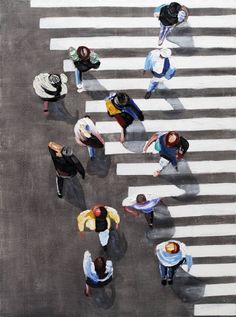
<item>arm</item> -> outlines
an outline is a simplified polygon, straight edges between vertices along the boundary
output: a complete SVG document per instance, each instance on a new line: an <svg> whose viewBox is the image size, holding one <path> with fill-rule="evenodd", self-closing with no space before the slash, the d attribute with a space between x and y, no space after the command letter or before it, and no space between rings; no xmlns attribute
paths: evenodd
<svg viewBox="0 0 236 317"><path fill-rule="evenodd" d="M107 206L104 207L107 209L107 210L109 218L110 218L117 224L121 223L120 222L120 217L118 213L114 208Z"/></svg>
<svg viewBox="0 0 236 317"><path fill-rule="evenodd" d="M124 211L132 215L133 216L137 217L138 215L139 217L139 212L137 211L133 208L131 208L127 206L126 206L122 208L124 209Z"/></svg>
<svg viewBox="0 0 236 317"><path fill-rule="evenodd" d="M77 144L79 144L81 146L86 147L86 145L79 139L80 138L76 136L75 139Z"/></svg>
<svg viewBox="0 0 236 317"><path fill-rule="evenodd" d="M91 266L92 262L91 253L87 250L86 252L85 250L83 261L83 268L85 276L89 276L91 272Z"/></svg>
<svg viewBox="0 0 236 317"><path fill-rule="evenodd" d="M85 224L87 220L87 215L90 211L91 210L86 210L82 212L81 212L77 218L78 228L80 232L83 232L84 230Z"/></svg>
<svg viewBox="0 0 236 317"><path fill-rule="evenodd" d="M144 152L146 152L149 146L158 139L158 134L156 133L154 134L153 134L151 138L148 140L143 149Z"/></svg>
<svg viewBox="0 0 236 317"><path fill-rule="evenodd" d="M73 162L76 166L78 172L79 172L83 179L85 178L85 171L83 166L76 156L74 155L72 155L71 158Z"/></svg>

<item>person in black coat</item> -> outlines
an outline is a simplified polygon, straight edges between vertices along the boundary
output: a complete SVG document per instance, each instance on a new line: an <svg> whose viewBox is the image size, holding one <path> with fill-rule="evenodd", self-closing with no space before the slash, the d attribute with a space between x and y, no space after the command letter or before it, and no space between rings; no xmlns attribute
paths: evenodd
<svg viewBox="0 0 236 317"><path fill-rule="evenodd" d="M74 177L78 171L84 180L85 176L85 171L82 165L78 159L73 153L71 147L67 146L61 146L61 145L54 142L49 142L48 147L50 153L56 170L57 175L56 178L56 184L57 194L59 198L63 197L62 193L63 187L63 183L65 178L69 178Z"/></svg>

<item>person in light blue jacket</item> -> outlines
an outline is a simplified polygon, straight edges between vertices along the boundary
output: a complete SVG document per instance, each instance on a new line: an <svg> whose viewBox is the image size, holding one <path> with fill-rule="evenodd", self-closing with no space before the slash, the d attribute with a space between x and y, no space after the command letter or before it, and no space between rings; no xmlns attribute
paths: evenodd
<svg viewBox="0 0 236 317"><path fill-rule="evenodd" d="M162 48L164 49L157 49L150 51L145 60L143 75L146 71L150 71L152 73L153 77L150 82L149 86L146 93L144 97L145 99L149 99L151 95L151 93L155 91L157 89L159 81L162 79L160 78L165 78L169 80L174 76L176 72L176 68L172 67L171 66L170 61L169 59L172 53L170 49L166 49Z"/></svg>
<svg viewBox="0 0 236 317"><path fill-rule="evenodd" d="M86 296L90 296L90 287L95 288L100 288L106 285L112 281L113 271L113 266L112 261L108 260L107 259L106 261L104 257L97 257L93 262L92 260L91 253L87 250L84 254L83 264L83 268L86 280L85 288L84 292Z"/></svg>
<svg viewBox="0 0 236 317"><path fill-rule="evenodd" d="M170 240L161 243L156 246L156 255L159 261L159 267L161 279L161 283L162 285L171 284L173 283L173 278L177 270L182 264L186 263L189 271L192 265L192 257L189 253L185 244L179 241L175 240Z"/></svg>

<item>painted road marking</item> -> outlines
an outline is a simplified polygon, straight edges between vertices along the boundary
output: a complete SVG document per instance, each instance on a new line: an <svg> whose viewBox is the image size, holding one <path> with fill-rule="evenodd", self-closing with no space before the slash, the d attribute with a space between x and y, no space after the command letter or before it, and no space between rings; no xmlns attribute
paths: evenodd
<svg viewBox="0 0 236 317"><path fill-rule="evenodd" d="M200 161L195 161L179 162L178 165L179 172L176 172L174 168L164 173L167 174L205 174L228 173L236 173L236 160L219 160L215 161L211 160L206 161L202 160ZM152 176L153 172L161 167L159 163L118 163L116 171L117 175L124 175L128 176L135 175L148 175ZM186 169L186 165L189 167Z"/></svg>
<svg viewBox="0 0 236 317"><path fill-rule="evenodd" d="M213 304L200 304L194 305L194 316L236 316L236 304L219 304L215 303Z"/></svg>
<svg viewBox="0 0 236 317"><path fill-rule="evenodd" d="M199 246L188 246L189 251L192 256L195 257L213 257L236 256L236 245L203 245Z"/></svg>
<svg viewBox="0 0 236 317"><path fill-rule="evenodd" d="M174 238L185 238L200 237L229 236L236 236L236 224L214 224L212 225L203 225L183 226L176 226L175 229ZM234 274L236 277L236 264L234 264ZM210 276L211 272L207 272L210 274L207 276ZM165 233L163 233L163 238L165 235Z"/></svg>
<svg viewBox="0 0 236 317"><path fill-rule="evenodd" d="M161 197L174 197L179 196L185 194L185 190L179 188L174 185L154 185L152 186L132 186L128 187L128 196L136 196L141 193L144 194L158 194L160 198ZM221 183L199 184L194 185L190 184L185 184L186 188L190 189L193 188L193 192L196 196L203 195L213 195L211 196L223 195L227 196L228 195L235 195L235 183L225 183ZM199 192L195 193L195 186L196 187L196 191L199 187ZM191 194L191 192L187 193Z"/></svg>
<svg viewBox="0 0 236 317"><path fill-rule="evenodd" d="M68 50L69 46L77 47L82 45L90 47L94 49L101 49L124 48L140 48L153 49L157 41L157 37L153 36L154 37L148 36L144 37L138 36L111 36L101 37L76 37L54 38L50 39L50 50ZM236 38L233 36L192 36L190 37L186 36L176 38L183 43L177 44L173 43L167 40L165 42L165 47L173 48L182 47L190 47L213 48L236 48Z"/></svg>
<svg viewBox="0 0 236 317"><path fill-rule="evenodd" d="M119 29L123 28L127 29L129 26L133 29L138 28L155 28L159 27L159 22L156 18L152 17L86 17L49 17L45 18L40 18L40 29L50 29L85 28L97 28L95 29L103 28L107 29L114 28ZM236 15L221 15L219 20L219 16L190 16L187 22L180 27L203 28L236 28Z"/></svg>
<svg viewBox="0 0 236 317"><path fill-rule="evenodd" d="M208 140L190 140L190 148L189 146L188 152L204 152L225 151L236 151L236 139L210 139ZM136 153L128 150L119 142L105 142L105 154L107 155L120 154L138 154ZM147 153L151 153L155 154L159 153L154 149L154 143L152 143L149 148L148 147Z"/></svg>
<svg viewBox="0 0 236 317"><path fill-rule="evenodd" d="M236 295L236 283L225 283L223 284L208 284L205 286L204 295L202 296L206 297L223 296L225 296Z"/></svg>

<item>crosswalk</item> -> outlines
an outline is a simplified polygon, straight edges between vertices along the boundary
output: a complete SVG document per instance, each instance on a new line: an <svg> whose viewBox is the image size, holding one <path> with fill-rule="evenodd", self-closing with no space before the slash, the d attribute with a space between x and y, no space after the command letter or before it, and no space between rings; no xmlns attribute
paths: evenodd
<svg viewBox="0 0 236 317"><path fill-rule="evenodd" d="M235 114L236 96L235 92L236 82L236 35L236 0L185 0L183 4L190 8L191 15L187 23L181 26L177 32L170 36L164 46L173 49L173 62L177 69L177 74L172 80L161 83L159 93L154 94L152 99L144 100L143 96L151 78L141 76L145 57L149 51L157 46L157 36L159 29L158 21L152 17L153 8L157 6L157 0L120 0L119 2L111 0L31 0L31 8L51 8L52 16L41 17L39 24L40 29L51 29L51 35L49 49L53 51L65 51L65 58L62 64L65 72L74 72L74 64L66 58L68 47L84 45L97 50L101 58L101 66L98 70L90 71L93 77L84 81L85 89L89 92L104 92L108 95L110 91L125 90L133 97L147 119L141 123L141 128L148 136L157 131L178 130L191 142L186 162L180 164L179 172L170 169L163 174L169 176L181 175L181 187L161 177L157 179L152 177L152 172L158 168L157 153L151 146L146 153L135 153L118 141L119 126L111 119L107 117L104 99L87 100L85 106L85 112L91 115L97 122L98 129L105 137L105 153L114 157L116 164L117 182L127 180L127 188L123 195L134 197L138 194L156 194L167 199L171 202L168 208L171 217L177 221L173 237L177 239L183 239L189 247L195 263L191 269L190 274L206 282L202 301L194 305L193 316L236 316L236 306L232 296L236 296L236 263L234 259L236 252L235 238L236 234L235 216L236 212L235 194L236 190L235 176L236 172L235 154L236 148L236 125ZM53 13L53 8L86 8L88 16L75 12L72 16L59 16ZM133 17L114 14L117 7L121 13L128 8L139 8L138 15ZM96 16L96 8L107 10L106 16ZM195 201L174 199L185 195L192 195ZM71 37L62 37L66 28L71 30ZM56 34L63 34L59 37L53 37L53 30L57 30ZM165 234L163 230L161 238L165 239ZM150 9L149 14L143 9ZM224 33L218 34L220 28ZM196 181L191 182L193 176Z"/></svg>

